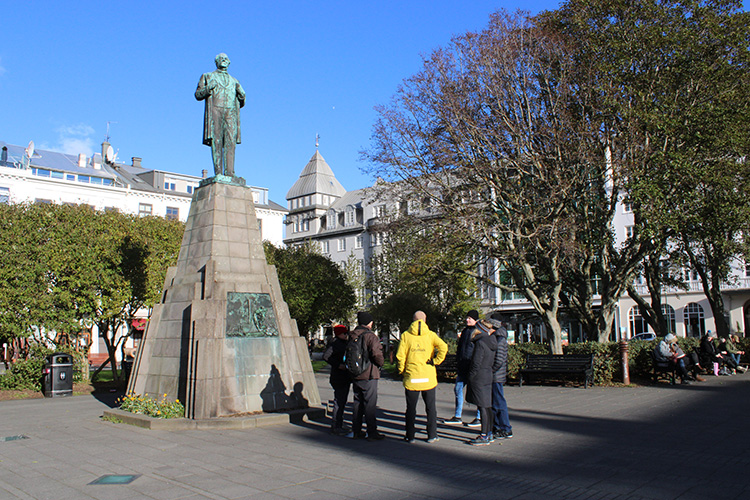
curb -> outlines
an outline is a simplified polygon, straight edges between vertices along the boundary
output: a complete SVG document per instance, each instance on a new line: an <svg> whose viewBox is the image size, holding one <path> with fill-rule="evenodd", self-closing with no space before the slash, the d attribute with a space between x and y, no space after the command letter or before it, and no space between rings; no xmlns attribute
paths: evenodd
<svg viewBox="0 0 750 500"><path fill-rule="evenodd" d="M188 430L217 429L244 429L292 423L300 423L306 419L313 420L319 420L325 418L326 412L324 408L307 408L278 413L265 413L257 415L238 417L227 417L199 420L183 418L163 419L132 413L117 409L109 409L104 411L102 417L118 420L123 423L151 430L179 431Z"/></svg>

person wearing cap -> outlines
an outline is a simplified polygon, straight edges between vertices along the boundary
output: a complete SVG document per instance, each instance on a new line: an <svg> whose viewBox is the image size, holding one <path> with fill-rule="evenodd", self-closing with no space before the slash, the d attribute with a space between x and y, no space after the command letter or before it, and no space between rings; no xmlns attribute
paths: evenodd
<svg viewBox="0 0 750 500"><path fill-rule="evenodd" d="M476 324L479 319L479 314L477 310L470 310L467 314L465 319L466 327L458 334L458 338L456 354L457 365L455 387L454 385L455 403L455 409L454 416L448 419L444 419L443 423L449 425L465 425L469 427L480 427L480 416L478 410L475 419L467 424L463 424L462 416L466 385L470 368L473 349L473 344L471 341L472 334L476 328Z"/></svg>
<svg viewBox="0 0 750 500"><path fill-rule="evenodd" d="M427 419L427 442L432 443L438 440L437 429L436 400L437 375L435 366L440 364L444 360L448 350L447 345L435 332L431 331L426 323L426 314L422 311L416 311L413 317L413 322L407 330L402 333L396 355L399 373L403 375L406 402L405 423L405 442L412 443L415 439L415 424L417 403L420 395L424 401Z"/></svg>
<svg viewBox="0 0 750 500"><path fill-rule="evenodd" d="M497 343L497 347L492 369L494 378L492 390L493 428L493 437L499 439L507 439L513 437L512 427L510 423L507 402L504 395L504 386L507 376L507 355L508 351L507 334L507 330L500 321L490 318L489 322L492 326L494 330L493 335Z"/></svg>
<svg viewBox="0 0 750 500"><path fill-rule="evenodd" d="M479 321L470 339L474 345L468 379L467 401L477 406L480 412L481 430L477 437L469 441L470 445L479 446L489 445L492 441L492 427L493 423L492 412L492 388L494 377L492 369L498 344L492 334L493 327L489 322Z"/></svg>
<svg viewBox="0 0 750 500"><path fill-rule="evenodd" d="M350 333L350 339L356 339L363 334L371 365L360 375L355 377L352 384L354 395L352 430L352 438L357 439L366 439L370 441L384 439L384 435L378 432L376 415L377 403L378 381L380 377L380 369L384 363L384 357L379 339L371 330L374 321L371 314L361 310L357 315L358 326ZM366 434L362 429L363 421L366 422L367 428Z"/></svg>
<svg viewBox="0 0 750 500"><path fill-rule="evenodd" d="M343 325L335 325L333 328L334 337L328 345L324 353L323 358L331 367L329 382L334 391L333 412L331 432L337 435L348 435L349 429L344 426L344 412L351 386L351 378L349 373L344 364L344 357L348 340L349 330L347 326Z"/></svg>

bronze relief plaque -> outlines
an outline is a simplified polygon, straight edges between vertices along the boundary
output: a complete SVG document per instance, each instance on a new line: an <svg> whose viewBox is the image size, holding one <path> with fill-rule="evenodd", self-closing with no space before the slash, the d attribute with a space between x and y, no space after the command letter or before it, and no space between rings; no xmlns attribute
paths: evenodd
<svg viewBox="0 0 750 500"><path fill-rule="evenodd" d="M278 328L270 295L265 293L227 292L226 337L274 337L279 335Z"/></svg>

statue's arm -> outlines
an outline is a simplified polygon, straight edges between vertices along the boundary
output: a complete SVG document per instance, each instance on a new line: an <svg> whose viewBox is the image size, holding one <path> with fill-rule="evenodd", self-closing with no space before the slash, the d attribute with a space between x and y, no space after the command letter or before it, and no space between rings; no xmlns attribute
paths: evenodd
<svg viewBox="0 0 750 500"><path fill-rule="evenodd" d="M240 107L243 107L245 103L246 95L244 90L238 81L236 84L236 95L239 102Z"/></svg>
<svg viewBox="0 0 750 500"><path fill-rule="evenodd" d="M207 84L207 75L203 74L200 79L195 93L195 98L198 100L203 100L207 98L211 94L211 90Z"/></svg>

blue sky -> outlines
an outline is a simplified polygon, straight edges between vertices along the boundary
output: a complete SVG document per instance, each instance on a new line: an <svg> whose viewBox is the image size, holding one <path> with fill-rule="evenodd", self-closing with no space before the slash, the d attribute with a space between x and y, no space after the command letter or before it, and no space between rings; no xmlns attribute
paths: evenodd
<svg viewBox="0 0 750 500"><path fill-rule="evenodd" d="M557 8L560 2L547 0L391 1L284 1L174 2L157 0L152 2L28 1L5 2L0 39L0 140L21 146L33 139L37 147L76 154L98 152L109 128L110 142L125 164L134 156L142 157L143 167L199 175L202 169L212 170L209 147L202 145L203 103L195 100L194 93L200 74L214 70L214 55L226 51L232 62L228 71L241 82L248 96L242 115L242 144L237 147L236 172L250 184L269 188L271 200L286 206L285 195L315 150L315 135L320 134L320 151L347 190L371 186L373 179L363 173L359 152L369 146L376 105L388 103L401 81L419 71L422 55L448 42L453 35L483 29L494 10L523 8L532 12Z"/></svg>

